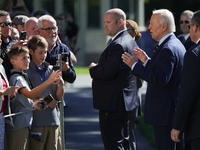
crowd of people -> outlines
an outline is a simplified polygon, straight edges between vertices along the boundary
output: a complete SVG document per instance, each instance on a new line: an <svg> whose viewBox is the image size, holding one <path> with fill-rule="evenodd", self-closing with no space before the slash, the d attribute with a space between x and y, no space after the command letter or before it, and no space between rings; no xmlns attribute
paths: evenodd
<svg viewBox="0 0 200 150"><path fill-rule="evenodd" d="M144 116L144 122L153 126L154 133L156 144L158 150L200 150L200 135L198 128L200 124L199 117L199 108L200 103L199 88L199 71L198 66L200 62L200 11L194 12L186 9L180 16L180 26L183 33L176 37L174 33L176 28L173 14L167 9L154 10L150 19L147 32L140 33L138 29L138 25L134 20L126 19L126 15L123 10L116 8L106 11L104 18L104 25L107 35L111 37L108 42L97 63L92 62L89 66L90 75L92 79L93 100L94 108L99 110L99 124L105 150L115 150L120 149L133 150L137 150L137 143L134 134L136 118L141 114L141 106L138 91L144 80L148 83L145 101ZM60 142L60 132L59 128L60 124L58 102L63 99L64 91L64 82L73 83L77 77L73 66L77 61L75 54L79 49L73 52L78 28L73 19L69 14L54 17L44 11L40 11L34 12L32 18L27 15L28 11L24 9L25 14L17 14L16 12L0 10L0 44L1 48L0 61L0 150L13 150L18 149L25 150L29 149L50 150L57 150L61 149ZM55 66L59 66L58 54L67 53L66 60L62 60L61 70L54 70ZM73 29L73 31L66 29L62 26L62 18L66 18ZM26 111L28 112L13 116L4 118L4 115ZM66 30L69 36L66 38L63 34ZM48 103L44 100L48 99Z"/></svg>

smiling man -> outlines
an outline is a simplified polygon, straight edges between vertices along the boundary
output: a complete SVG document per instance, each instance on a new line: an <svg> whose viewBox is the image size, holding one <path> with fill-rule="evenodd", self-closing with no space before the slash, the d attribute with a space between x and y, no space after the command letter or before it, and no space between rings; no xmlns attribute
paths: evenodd
<svg viewBox="0 0 200 150"><path fill-rule="evenodd" d="M48 44L48 49L46 61L52 65L56 65L56 61L58 60L58 54L64 53L68 53L68 56L66 61L62 61L62 75L64 80L70 83L72 83L75 81L76 77L76 76L72 61L70 50L66 45L57 41L58 37L58 30L56 21L52 16L48 15L42 15L38 20L38 33L39 35L44 37L46 40Z"/></svg>
<svg viewBox="0 0 200 150"><path fill-rule="evenodd" d="M144 122L148 124L153 125L154 132L157 148L157 150L182 150L183 148L182 143L176 143L171 140L170 134L172 127L173 120L178 100L178 96L181 78L181 74L183 66L183 58L186 50L183 45L176 37L173 32L175 32L175 24L173 14L169 10L165 9L161 9L159 10L153 11L153 15L151 17L149 28L152 38L159 42L159 46L155 51L151 59L140 49L135 49L134 52L135 57L139 59L143 62L145 66L142 65L136 62L135 61L134 57L126 53L122 55L123 60L128 66L132 68L132 74L138 76L148 82L147 90L146 94L144 114Z"/></svg>

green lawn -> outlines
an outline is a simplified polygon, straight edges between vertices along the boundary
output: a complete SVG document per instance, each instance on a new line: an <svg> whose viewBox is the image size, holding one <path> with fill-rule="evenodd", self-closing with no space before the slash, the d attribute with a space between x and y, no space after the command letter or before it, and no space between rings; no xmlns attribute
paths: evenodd
<svg viewBox="0 0 200 150"><path fill-rule="evenodd" d="M89 70L87 69L90 67L86 66L88 67L84 66L86 67L75 66L74 67L76 74L89 74Z"/></svg>

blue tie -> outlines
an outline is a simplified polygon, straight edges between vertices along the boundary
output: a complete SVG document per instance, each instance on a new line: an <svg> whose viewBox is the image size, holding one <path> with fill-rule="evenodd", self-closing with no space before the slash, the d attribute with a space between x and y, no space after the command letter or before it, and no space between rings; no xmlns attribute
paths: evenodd
<svg viewBox="0 0 200 150"><path fill-rule="evenodd" d="M112 38L110 38L107 43L107 47L112 41Z"/></svg>

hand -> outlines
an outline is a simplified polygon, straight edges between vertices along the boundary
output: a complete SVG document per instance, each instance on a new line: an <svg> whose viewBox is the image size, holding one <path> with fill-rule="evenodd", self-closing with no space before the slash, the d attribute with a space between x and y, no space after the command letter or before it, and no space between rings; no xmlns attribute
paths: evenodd
<svg viewBox="0 0 200 150"><path fill-rule="evenodd" d="M70 68L69 63L69 58L67 56L66 62L64 61L62 61L62 71L67 72L68 72Z"/></svg>
<svg viewBox="0 0 200 150"><path fill-rule="evenodd" d="M11 48L15 46L23 46L27 45L27 40L19 40L15 42L14 42Z"/></svg>
<svg viewBox="0 0 200 150"><path fill-rule="evenodd" d="M90 69L90 68L98 65L98 62L97 64L93 62L89 65L89 71Z"/></svg>
<svg viewBox="0 0 200 150"><path fill-rule="evenodd" d="M48 108L49 107L53 109L58 105L58 101L54 100L53 100L48 104Z"/></svg>
<svg viewBox="0 0 200 150"><path fill-rule="evenodd" d="M132 66L136 61L134 57L126 52L123 54L122 53L122 58L124 63L127 64L131 69L132 67Z"/></svg>
<svg viewBox="0 0 200 150"><path fill-rule="evenodd" d="M37 105L42 102L43 99L34 99L33 102L33 108L40 110L41 110L39 106ZM46 108L45 106L44 110Z"/></svg>
<svg viewBox="0 0 200 150"><path fill-rule="evenodd" d="M137 59L141 60L144 64L148 58L149 60L149 58L146 53L142 50L138 48L136 48L134 49L132 55L133 53L134 58L139 58Z"/></svg>
<svg viewBox="0 0 200 150"><path fill-rule="evenodd" d="M64 86L64 81L61 76L60 76L58 80L57 80L52 84L56 84L60 86Z"/></svg>
<svg viewBox="0 0 200 150"><path fill-rule="evenodd" d="M175 142L180 142L179 135L180 135L180 131L175 129L172 129L171 132L171 139Z"/></svg>
<svg viewBox="0 0 200 150"><path fill-rule="evenodd" d="M53 70L52 74L51 75L48 79L49 82L51 82L51 84L58 80L59 79L62 72L58 70L56 71Z"/></svg>
<svg viewBox="0 0 200 150"><path fill-rule="evenodd" d="M15 96L16 92L17 94L17 89L20 87L16 85L17 86L10 86L5 89L2 91L2 95L10 95L11 97Z"/></svg>

